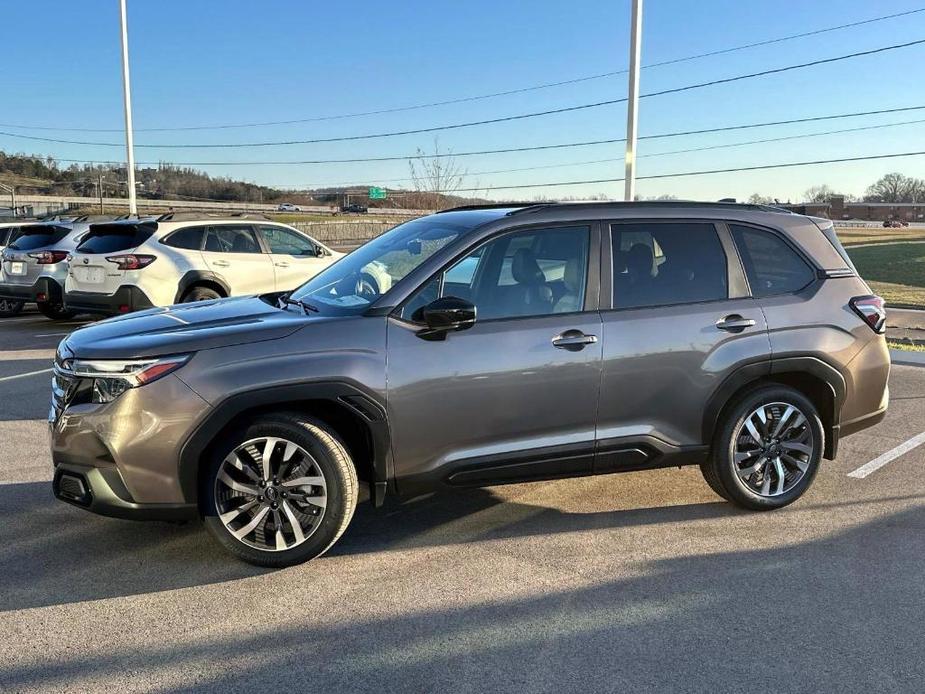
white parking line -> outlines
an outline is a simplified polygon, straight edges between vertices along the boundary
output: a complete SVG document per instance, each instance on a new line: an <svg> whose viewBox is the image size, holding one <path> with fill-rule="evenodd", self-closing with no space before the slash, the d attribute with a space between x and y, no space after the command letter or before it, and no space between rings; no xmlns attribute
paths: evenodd
<svg viewBox="0 0 925 694"><path fill-rule="evenodd" d="M39 338L45 338L50 337L65 336L70 334L70 332L57 332L59 333L37 334L32 337Z"/></svg>
<svg viewBox="0 0 925 694"><path fill-rule="evenodd" d="M862 479L888 464L892 461L917 447L925 443L925 432L922 432L896 447L888 451L853 471L847 474L850 477Z"/></svg>
<svg viewBox="0 0 925 694"><path fill-rule="evenodd" d="M44 369L25 373L8 376L0 377L0 382L3 382L26 377L48 373L52 372L54 369L48 368L49 369Z"/></svg>

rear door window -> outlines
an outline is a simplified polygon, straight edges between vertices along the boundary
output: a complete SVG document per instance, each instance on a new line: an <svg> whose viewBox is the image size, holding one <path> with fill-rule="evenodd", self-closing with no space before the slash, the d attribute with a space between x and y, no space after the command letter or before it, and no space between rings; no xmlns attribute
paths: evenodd
<svg viewBox="0 0 925 694"><path fill-rule="evenodd" d="M813 270L803 258L781 238L774 233L750 227L730 225L730 229L743 263L752 295L757 298L795 292L801 290L813 281L815 274Z"/></svg>
<svg viewBox="0 0 925 694"><path fill-rule="evenodd" d="M10 249L26 251L50 246L60 242L71 232L70 228L62 226L52 225L38 225L32 226L22 227L17 238L10 245Z"/></svg>
<svg viewBox="0 0 925 694"><path fill-rule="evenodd" d="M227 225L223 226L211 226L208 230L204 250L208 252L231 253L262 253L261 249L253 229L248 225Z"/></svg>
<svg viewBox="0 0 925 694"><path fill-rule="evenodd" d="M613 249L613 307L620 309L685 304L722 300L728 298L727 259L714 225L702 222L615 224L611 226Z"/></svg>
<svg viewBox="0 0 925 694"><path fill-rule="evenodd" d="M196 250L200 250L202 246L204 234L206 227L189 227L178 230L167 237L163 242L165 245L179 249Z"/></svg>
<svg viewBox="0 0 925 694"><path fill-rule="evenodd" d="M114 253L132 250L146 241L154 231L154 226L142 224L115 224L97 224L91 225L90 229L76 249L78 253L91 254L103 254Z"/></svg>

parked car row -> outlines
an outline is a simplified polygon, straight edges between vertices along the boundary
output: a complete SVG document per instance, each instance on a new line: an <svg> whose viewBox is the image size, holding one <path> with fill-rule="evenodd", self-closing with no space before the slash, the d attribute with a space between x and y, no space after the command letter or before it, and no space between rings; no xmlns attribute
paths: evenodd
<svg viewBox="0 0 925 694"><path fill-rule="evenodd" d="M114 315L154 307L240 295L292 290L343 255L296 229L255 215L216 218L193 213L170 213L154 218L79 218L71 222L33 222L7 226L0 237L7 242L0 256L0 312L17 313L26 302L35 302L42 314L52 319L67 319L79 313Z"/></svg>

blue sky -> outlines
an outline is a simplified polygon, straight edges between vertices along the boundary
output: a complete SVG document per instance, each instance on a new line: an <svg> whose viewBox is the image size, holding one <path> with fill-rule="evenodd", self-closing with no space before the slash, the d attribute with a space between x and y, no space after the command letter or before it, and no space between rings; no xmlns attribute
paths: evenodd
<svg viewBox="0 0 925 694"><path fill-rule="evenodd" d="M494 92L621 69L627 66L630 0L422 2L386 3L355 0L347 8L337 3L225 0L128 0L135 126L141 128L275 121L383 109ZM122 126L118 1L33 0L28 3L5 2L0 10L4 67L0 100L0 124L115 129ZM641 101L640 134L925 104L925 44L878 55ZM924 7L925 2L714 0L648 0L643 23L643 64L650 63ZM925 149L925 123L869 131L693 153L652 156L667 151L851 127L925 119L924 111L642 142L638 168L641 175ZM623 97L627 89L624 75L496 98L391 114L268 127L136 134L136 143L219 143L334 137L476 120ZM924 13L642 72L641 93L925 38ZM856 194L889 170L925 177L925 157L638 182L638 194L708 199L731 196L742 199L754 192L796 201L810 185L823 183ZM468 157L462 160L470 187L622 177L622 143L593 147ZM583 111L441 133L440 147L455 152L623 137L626 106L619 104ZM255 161L402 155L434 147L434 135L410 135L379 140L239 149L136 149L138 161ZM202 167L211 173L286 187L385 182L408 177L406 161L348 164ZM125 149L28 141L0 134L0 150L78 159L121 159ZM622 183L490 192L487 197L622 195ZM123 134L19 130L4 125L3 131L65 139L120 142ZM500 174L480 172L605 160L614 161Z"/></svg>

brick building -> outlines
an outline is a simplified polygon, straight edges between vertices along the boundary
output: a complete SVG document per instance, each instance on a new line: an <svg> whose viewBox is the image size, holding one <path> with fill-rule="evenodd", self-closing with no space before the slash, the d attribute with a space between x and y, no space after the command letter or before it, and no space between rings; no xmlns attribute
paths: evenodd
<svg viewBox="0 0 925 694"><path fill-rule="evenodd" d="M833 196L828 203L802 203L779 205L798 213L824 217L835 220L844 219L853 219L875 221L882 221L896 219L908 222L925 222L925 202L907 203L853 202L846 202L843 196Z"/></svg>

